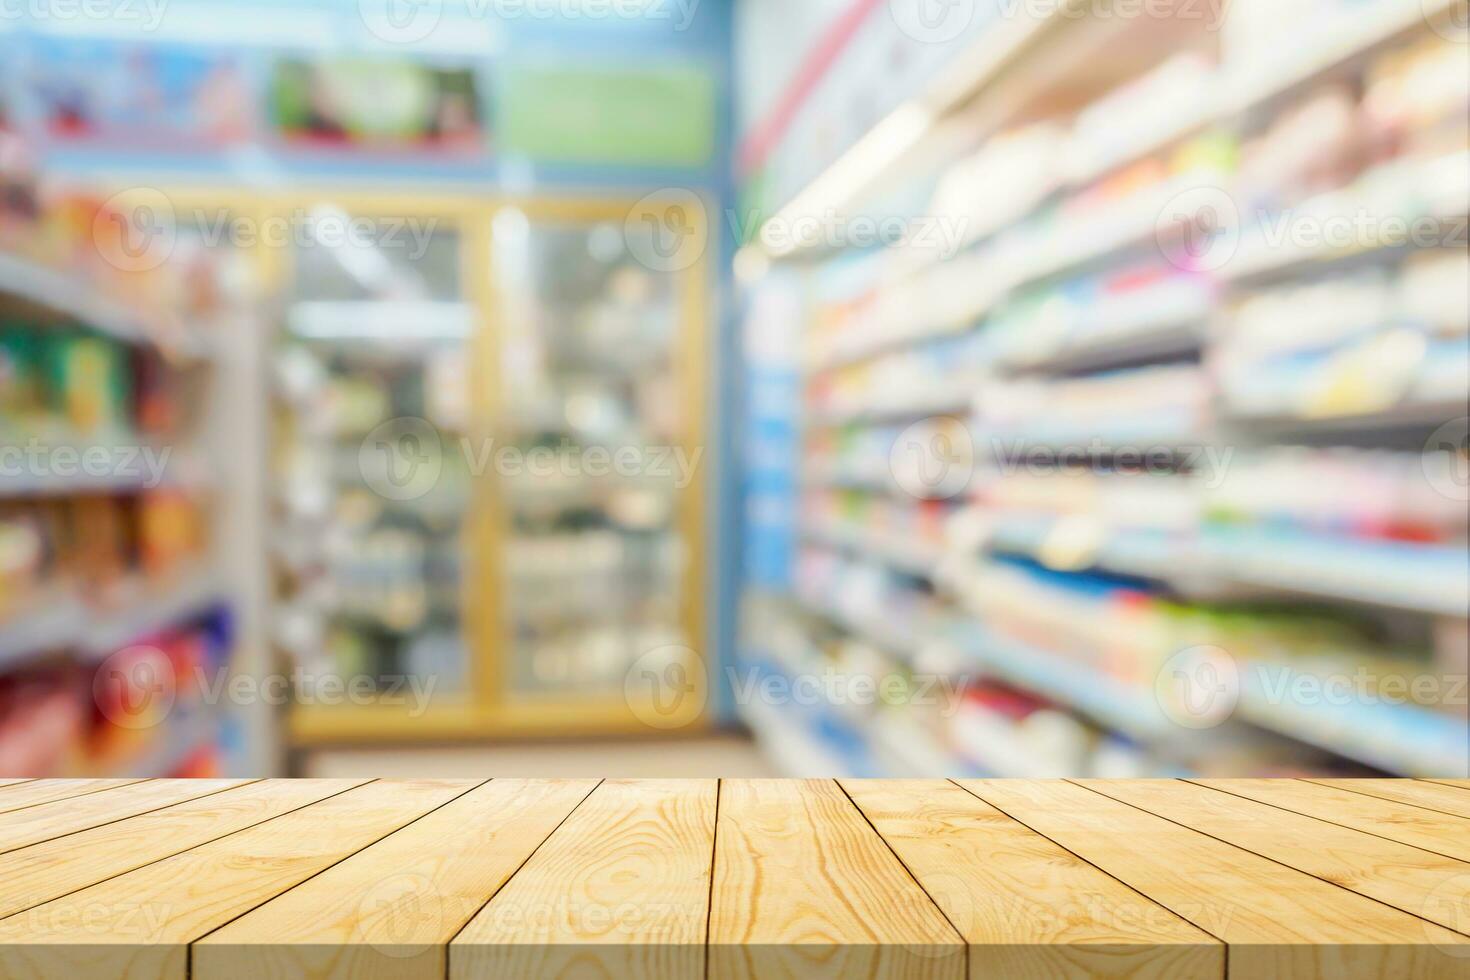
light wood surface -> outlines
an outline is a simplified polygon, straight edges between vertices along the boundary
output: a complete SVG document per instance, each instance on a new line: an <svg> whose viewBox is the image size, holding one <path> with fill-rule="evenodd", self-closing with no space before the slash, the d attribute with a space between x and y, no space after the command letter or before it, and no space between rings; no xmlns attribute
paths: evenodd
<svg viewBox="0 0 1470 980"><path fill-rule="evenodd" d="M824 780L722 780L710 912L710 980L783 976L896 978L964 976L966 957L962 938L835 782Z"/></svg>
<svg viewBox="0 0 1470 980"><path fill-rule="evenodd" d="M1470 976L1470 819L1455 812L1470 786L1428 781L1178 780L840 780L348 780L0 782L0 978L233 980L246 977L375 978L807 978L1047 980L1085 977L1171 980Z"/></svg>
<svg viewBox="0 0 1470 980"><path fill-rule="evenodd" d="M250 780L202 779L198 780L152 780L119 787L100 794L90 794L74 799L61 799L0 815L0 854L97 826L132 817L188 800L204 797L246 784Z"/></svg>
<svg viewBox="0 0 1470 980"><path fill-rule="evenodd" d="M1470 902L1470 864L1242 797L1214 790L1207 785L1184 784L1190 788L1181 792L1177 784L1137 779L1102 783L1088 780L1082 784L1105 795L1363 895L1453 929L1460 925L1459 901ZM1455 902L1438 903L1431 898L1453 894Z"/></svg>
<svg viewBox="0 0 1470 980"><path fill-rule="evenodd" d="M1428 850L1464 861L1470 861L1470 820L1420 807L1397 803L1314 783L1260 779L1203 780L1204 785L1360 831Z"/></svg>
<svg viewBox="0 0 1470 980"><path fill-rule="evenodd" d="M954 784L925 781L842 780L842 787L970 946L971 977L1086 976L1168 980L1222 977L1226 948L1218 940Z"/></svg>
<svg viewBox="0 0 1470 980"><path fill-rule="evenodd" d="M717 795L716 780L612 781L602 783L456 938L450 950L451 978L573 976L703 978Z"/></svg>
<svg viewBox="0 0 1470 980"><path fill-rule="evenodd" d="M477 787L204 938L195 946L193 976L200 978L250 978L298 975L318 977L444 977L446 943L482 908L486 895L494 894L597 784L592 780L498 780Z"/></svg>
<svg viewBox="0 0 1470 980"><path fill-rule="evenodd" d="M94 885L0 921L0 973L9 978L164 977L185 980L189 975L189 946L198 939L473 788L476 781L423 780L419 781L379 781L333 796L308 809L296 811Z"/></svg>
<svg viewBox="0 0 1470 980"><path fill-rule="evenodd" d="M282 780L247 784L225 793L210 795L0 855L0 916L9 916L103 880L145 866L360 785L367 780Z"/></svg>
<svg viewBox="0 0 1470 980"><path fill-rule="evenodd" d="M1420 781L1434 782L1452 787L1470 791L1470 779L1460 779L1434 778Z"/></svg>
<svg viewBox="0 0 1470 980"><path fill-rule="evenodd" d="M1243 978L1280 976L1321 978L1462 977L1466 960L1456 954L1470 954L1470 938L1079 785L1062 781L962 780L961 786L1230 945L1229 976Z"/></svg>
<svg viewBox="0 0 1470 980"><path fill-rule="evenodd" d="M5 813L45 803L82 796L144 781L140 779L69 779L40 781L10 785L0 783L0 813Z"/></svg>
<svg viewBox="0 0 1470 980"><path fill-rule="evenodd" d="M1309 781L1341 790L1354 792L1412 806L1435 810L1455 816L1470 818L1470 792L1439 782L1424 780L1360 778L1356 779L1314 779Z"/></svg>

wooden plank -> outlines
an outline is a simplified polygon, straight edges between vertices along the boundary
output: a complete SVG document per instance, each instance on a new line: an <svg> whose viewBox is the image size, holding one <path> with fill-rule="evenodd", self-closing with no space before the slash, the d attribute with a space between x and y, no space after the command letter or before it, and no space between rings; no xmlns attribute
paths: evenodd
<svg viewBox="0 0 1470 980"><path fill-rule="evenodd" d="M115 977L185 980L189 970L188 944L480 784L479 780L380 780L368 784L0 920L0 975L17 980L66 977L70 980Z"/></svg>
<svg viewBox="0 0 1470 980"><path fill-rule="evenodd" d="M1340 790L1354 792L1395 802L1433 810L1470 819L1470 794L1450 786L1430 781L1382 778L1326 779L1313 778L1308 781Z"/></svg>
<svg viewBox="0 0 1470 980"><path fill-rule="evenodd" d="M497 976L553 977L566 976L651 977L667 980L703 978L716 812L716 780L610 780L601 784L455 938L449 952L450 978Z"/></svg>
<svg viewBox="0 0 1470 980"><path fill-rule="evenodd" d="M248 784L227 792L196 799L0 855L0 917L9 916L80 889L353 788L368 781L361 779L335 779L327 780L272 780Z"/></svg>
<svg viewBox="0 0 1470 980"><path fill-rule="evenodd" d="M953 784L942 780L839 780L842 787L969 944L970 976L975 979L994 977L1073 977L1184 980L1223 977L1226 947L1206 933Z"/></svg>
<svg viewBox="0 0 1470 980"><path fill-rule="evenodd" d="M1108 796L1415 915L1460 932L1470 927L1462 911L1470 908L1470 864L1249 799L1217 791L1204 784L1161 780L1080 780L1081 784Z"/></svg>
<svg viewBox="0 0 1470 980"><path fill-rule="evenodd" d="M6 852L193 799L227 791L254 781L239 779L200 779L196 780L151 780L76 799L54 801L0 816L0 853Z"/></svg>
<svg viewBox="0 0 1470 980"><path fill-rule="evenodd" d="M303 977L444 978L446 971L445 945L597 784L597 780L528 780L496 779L465 794L198 941L192 951L194 980L282 976Z"/></svg>
<svg viewBox="0 0 1470 980"><path fill-rule="evenodd" d="M1470 791L1470 779L1431 778L1424 781L1440 784L1463 790Z"/></svg>
<svg viewBox="0 0 1470 980"><path fill-rule="evenodd" d="M713 980L778 977L886 980L893 978L960 978L966 973L966 951L961 938L837 785L829 780L735 780L721 781L710 917L709 977Z"/></svg>
<svg viewBox="0 0 1470 980"><path fill-rule="evenodd" d="M1230 977L1327 977L1375 980L1382 977L1463 978L1470 939L1434 924L1074 784L1056 780L962 780L964 788L1229 944L1228 965Z"/></svg>
<svg viewBox="0 0 1470 980"><path fill-rule="evenodd" d="M6 813L50 802L78 797L141 782L141 779L68 779L64 780L39 780L17 786L13 789L0 795L0 814Z"/></svg>
<svg viewBox="0 0 1470 980"><path fill-rule="evenodd" d="M0 789L35 781L35 779L30 777L15 777L11 778L0 778Z"/></svg>
<svg viewBox="0 0 1470 980"><path fill-rule="evenodd" d="M1418 807L1405 805L1313 783L1291 780L1253 779L1197 780L1217 790L1245 797L1464 861L1470 861L1470 820Z"/></svg>

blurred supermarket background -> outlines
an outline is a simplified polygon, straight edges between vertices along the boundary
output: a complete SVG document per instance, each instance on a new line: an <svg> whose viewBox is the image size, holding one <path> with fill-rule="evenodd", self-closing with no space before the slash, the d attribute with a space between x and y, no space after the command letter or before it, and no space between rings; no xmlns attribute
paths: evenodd
<svg viewBox="0 0 1470 980"><path fill-rule="evenodd" d="M0 778L230 774L971 775L1373 774L1470 777L1466 679L1470 548L1470 23L1458 0L0 0Z"/></svg>

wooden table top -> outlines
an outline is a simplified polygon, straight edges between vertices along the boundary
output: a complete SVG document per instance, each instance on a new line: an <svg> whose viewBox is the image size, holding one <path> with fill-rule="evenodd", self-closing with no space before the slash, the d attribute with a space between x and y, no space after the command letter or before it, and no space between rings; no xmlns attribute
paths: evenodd
<svg viewBox="0 0 1470 980"><path fill-rule="evenodd" d="M254 978L271 976L744 978L751 977L979 978L1470 977L1470 780L946 781L835 780L0 780L0 975L7 977Z"/></svg>

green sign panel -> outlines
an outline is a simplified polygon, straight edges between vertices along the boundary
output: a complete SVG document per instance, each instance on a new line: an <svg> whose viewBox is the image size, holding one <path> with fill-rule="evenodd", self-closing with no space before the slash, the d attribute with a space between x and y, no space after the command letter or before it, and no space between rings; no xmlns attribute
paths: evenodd
<svg viewBox="0 0 1470 980"><path fill-rule="evenodd" d="M708 163L714 150L716 109L714 80L704 71L696 67L668 66L651 69L585 69L511 64L503 66L497 93L498 117L495 129L498 152L525 155L544 162L699 167Z"/></svg>

